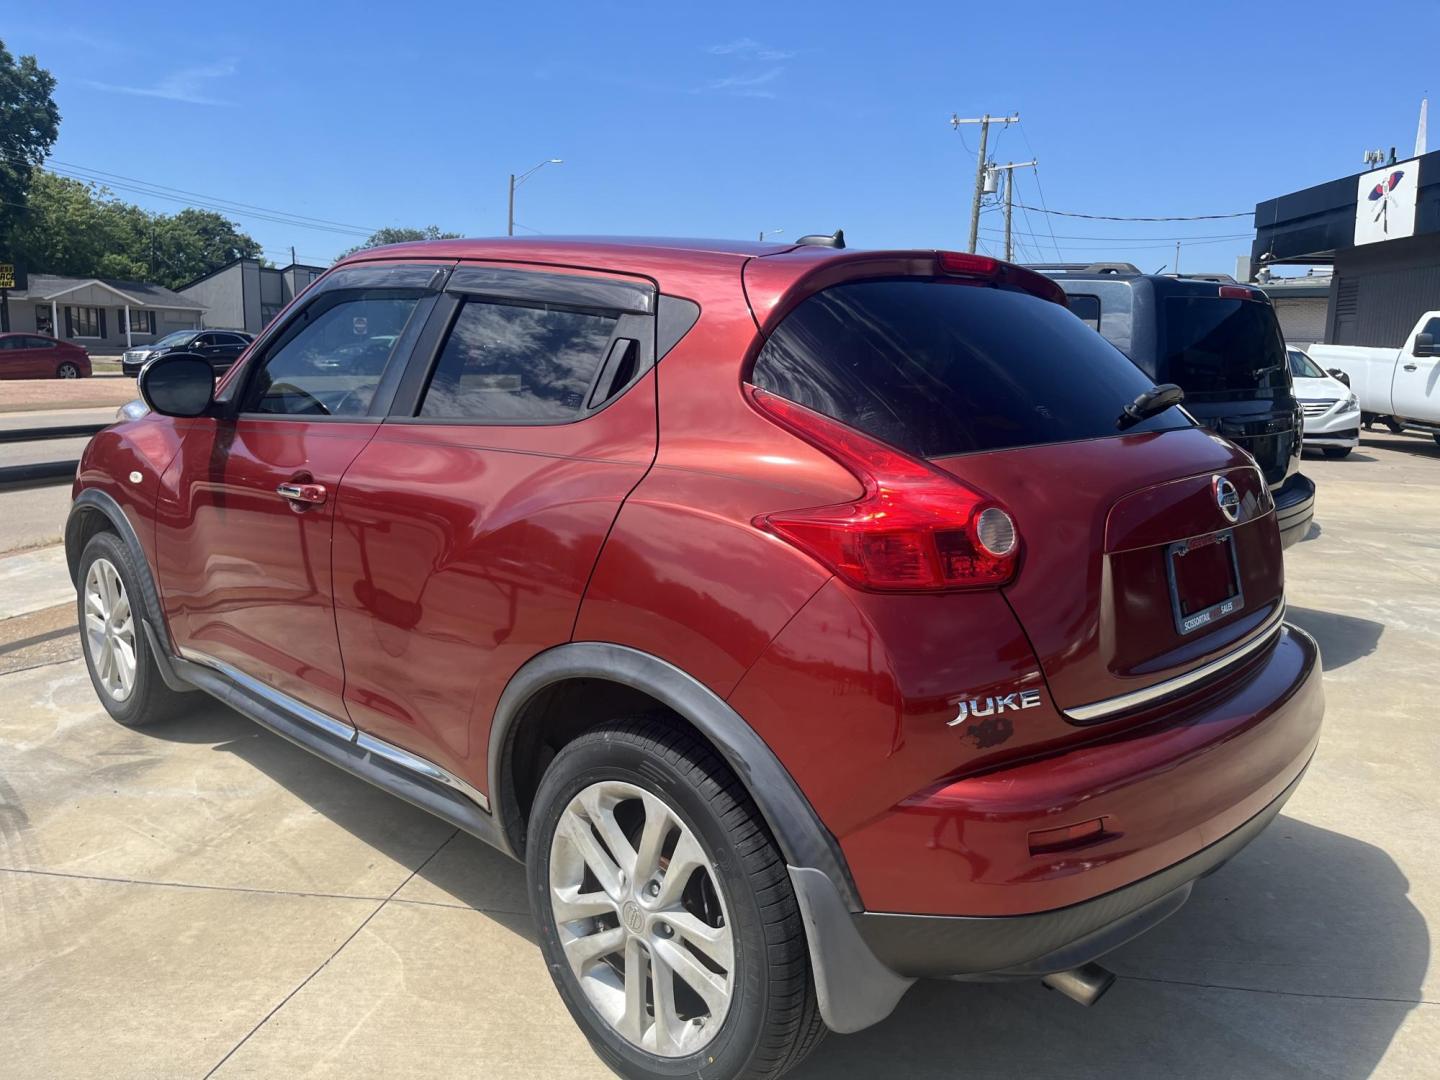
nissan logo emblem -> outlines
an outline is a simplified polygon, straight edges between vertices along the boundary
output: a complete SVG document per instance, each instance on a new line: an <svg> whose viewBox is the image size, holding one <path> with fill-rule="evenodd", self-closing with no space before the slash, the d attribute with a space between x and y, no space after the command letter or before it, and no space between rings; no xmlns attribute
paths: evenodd
<svg viewBox="0 0 1440 1080"><path fill-rule="evenodd" d="M1217 475L1212 477L1212 487L1217 506L1228 521L1233 523L1237 521L1240 515L1240 497L1237 489L1233 483L1224 477Z"/></svg>

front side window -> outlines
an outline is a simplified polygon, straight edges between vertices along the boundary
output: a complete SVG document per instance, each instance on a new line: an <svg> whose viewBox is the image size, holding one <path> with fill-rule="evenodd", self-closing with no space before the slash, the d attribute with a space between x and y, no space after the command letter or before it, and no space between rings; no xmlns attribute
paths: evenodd
<svg viewBox="0 0 1440 1080"><path fill-rule="evenodd" d="M579 417L615 330L618 316L552 308L471 300L463 305L443 350L419 411L422 417L487 421L492 423L557 422Z"/></svg>
<svg viewBox="0 0 1440 1080"><path fill-rule="evenodd" d="M334 291L321 295L292 321L247 385L241 412L310 416L359 416L367 413L385 368L420 299L421 293L398 294L392 290Z"/></svg>
<svg viewBox="0 0 1440 1080"><path fill-rule="evenodd" d="M1103 337L1090 331L1058 305L1025 293L943 280L915 278L838 284L804 300L775 329L759 354L751 379L755 385L824 414L920 457L932 457L1121 435L1117 422L1124 407L1154 383ZM1173 407L1128 428L1128 434L1189 426L1184 414Z"/></svg>
<svg viewBox="0 0 1440 1080"><path fill-rule="evenodd" d="M170 348L188 344L194 336L194 331L187 330L171 332L154 344L158 347Z"/></svg>

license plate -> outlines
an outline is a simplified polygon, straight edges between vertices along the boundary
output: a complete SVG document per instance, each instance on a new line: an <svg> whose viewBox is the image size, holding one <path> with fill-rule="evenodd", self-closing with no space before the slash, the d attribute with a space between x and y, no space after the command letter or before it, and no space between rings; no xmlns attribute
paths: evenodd
<svg viewBox="0 0 1440 1080"><path fill-rule="evenodd" d="M1166 552L1166 565L1173 613L1177 632L1184 636L1217 622L1242 608L1243 600L1234 531L1228 530L1208 536L1170 544Z"/></svg>

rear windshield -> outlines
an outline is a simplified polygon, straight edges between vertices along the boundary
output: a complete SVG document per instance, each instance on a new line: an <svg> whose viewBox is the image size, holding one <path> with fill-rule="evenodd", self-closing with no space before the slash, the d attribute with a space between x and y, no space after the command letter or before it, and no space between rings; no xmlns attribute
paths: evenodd
<svg viewBox="0 0 1440 1080"><path fill-rule="evenodd" d="M1287 364L1282 336L1271 305L1254 301L1195 296L1166 298L1161 379L1179 384L1189 394L1250 390L1284 384L1283 373Z"/></svg>
<svg viewBox="0 0 1440 1080"><path fill-rule="evenodd" d="M939 280L903 279L851 283L831 287L803 301L777 327L759 354L751 380L757 386L804 405L919 456L928 457L1114 436L1123 407L1154 384L1126 357L1061 306L1024 293ZM1190 426L1184 414L1172 408L1126 429L1135 432Z"/></svg>

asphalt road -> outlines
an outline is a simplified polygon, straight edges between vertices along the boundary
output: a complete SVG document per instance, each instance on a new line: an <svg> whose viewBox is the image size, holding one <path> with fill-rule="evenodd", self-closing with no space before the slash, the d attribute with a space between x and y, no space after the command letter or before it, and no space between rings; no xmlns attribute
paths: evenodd
<svg viewBox="0 0 1440 1080"><path fill-rule="evenodd" d="M521 869L437 820L330 767L202 697L180 720L139 732L111 724L96 702L60 605L72 603L63 575L35 560L54 593L29 598L30 614L0 622L0 656L29 656L0 677L0 1073L8 1080L87 1078L505 1078L610 1076L568 1020L536 949ZM1435 712L1440 646L1440 450L1428 438L1372 436L1347 461L1306 460L1320 490L1315 530L1286 556L1290 617L1321 643L1328 708L1320 749L1294 800L1258 840L1197 890L1179 914L1106 960L1122 977L1106 999L1087 1011L1033 984L917 984L887 1021L853 1037L828 1037L795 1080L1042 1078L1046 1080L1418 1080L1440 1076L1440 949L1430 928L1440 916L1440 723Z"/></svg>

